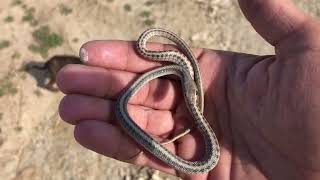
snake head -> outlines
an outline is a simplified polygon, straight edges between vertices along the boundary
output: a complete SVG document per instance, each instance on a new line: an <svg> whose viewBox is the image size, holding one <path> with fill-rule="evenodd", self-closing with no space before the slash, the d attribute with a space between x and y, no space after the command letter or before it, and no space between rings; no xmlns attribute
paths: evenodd
<svg viewBox="0 0 320 180"><path fill-rule="evenodd" d="M196 86L194 81L186 81L185 84L185 94L184 94L186 99L192 103L196 104L197 103L198 95L198 90Z"/></svg>

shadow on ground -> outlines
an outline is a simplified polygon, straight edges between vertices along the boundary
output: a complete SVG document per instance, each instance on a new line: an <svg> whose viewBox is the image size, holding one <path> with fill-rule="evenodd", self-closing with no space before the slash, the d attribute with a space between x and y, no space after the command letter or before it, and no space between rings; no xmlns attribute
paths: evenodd
<svg viewBox="0 0 320 180"><path fill-rule="evenodd" d="M21 69L21 70L26 72L28 73L35 78L37 82L37 86L43 88L47 89L51 91L58 91L58 87L55 87L56 77L57 73L65 66L69 64L81 64L80 58L75 56L65 55L55 55L49 59L45 62L41 62L32 60L25 63Z"/></svg>

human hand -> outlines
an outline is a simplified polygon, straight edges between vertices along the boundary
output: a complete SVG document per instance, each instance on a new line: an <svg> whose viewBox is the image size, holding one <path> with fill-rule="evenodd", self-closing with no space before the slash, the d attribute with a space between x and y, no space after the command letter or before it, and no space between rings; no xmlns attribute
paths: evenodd
<svg viewBox="0 0 320 180"><path fill-rule="evenodd" d="M123 161L135 164L148 166L188 179L320 179L320 173L320 90L320 73L319 69L320 47L320 26L319 22L295 9L289 0L238 0L245 15L260 35L275 47L276 56L259 56L230 52L226 52L203 49L194 49L195 54L199 61L204 85L205 97L205 117L212 124L220 142L221 152L219 163L211 172L204 174L187 175L177 172L146 153L131 158L140 151L140 147L127 136L117 124L114 112L114 102L121 90L127 86L131 80L143 73L159 65L155 62L140 58L133 50L133 43L120 41L95 41L87 43L82 47L87 53L86 65L70 65L61 70L58 76L58 86L66 95L60 105L60 116L67 122L75 125L75 138L81 145L98 153ZM187 119L186 110L179 86L179 82L167 79L158 79L151 82L140 90L130 101L128 107L131 117L147 132L161 141L188 123ZM177 143L167 144L166 147L181 157L192 160L201 157L201 138L195 131L181 138ZM173 49L172 45L150 44L151 49Z"/></svg>

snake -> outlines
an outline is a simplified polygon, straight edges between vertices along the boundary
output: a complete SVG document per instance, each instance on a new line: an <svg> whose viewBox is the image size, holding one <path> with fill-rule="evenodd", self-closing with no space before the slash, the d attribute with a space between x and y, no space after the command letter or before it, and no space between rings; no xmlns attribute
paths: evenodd
<svg viewBox="0 0 320 180"><path fill-rule="evenodd" d="M156 61L166 61L174 63L172 64L158 67L141 75L120 94L116 102L115 114L120 125L125 131L130 136L147 151L154 156L169 166L177 170L189 174L210 172L217 164L220 156L220 147L216 135L208 122L203 115L204 101L200 70L198 63L190 48L188 46L182 39L172 32L168 30L159 28L153 28L145 31L140 35L136 44L137 52L144 58ZM176 155L164 147L164 143L158 142L135 123L133 119L129 115L127 107L130 97L134 96L137 91L152 80L168 75L175 75L179 78L183 92L183 96L187 107L194 121L195 126L201 134L204 141L204 151L203 155L199 160L191 161L182 158ZM151 51L146 48L147 41L154 36L167 38L176 44L181 52L172 50L162 51Z"/></svg>

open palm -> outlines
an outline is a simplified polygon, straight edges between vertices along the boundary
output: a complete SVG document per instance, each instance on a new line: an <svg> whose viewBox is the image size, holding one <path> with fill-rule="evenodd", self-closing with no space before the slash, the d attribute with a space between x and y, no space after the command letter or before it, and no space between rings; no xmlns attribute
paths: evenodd
<svg viewBox="0 0 320 180"><path fill-rule="evenodd" d="M221 156L217 167L207 174L188 175L180 173L162 163L147 153L136 154L142 149L118 126L114 113L114 102L121 91L135 78L140 74L160 65L152 61L144 60L135 53L132 42L116 41L95 41L86 43L82 48L81 56L87 65L70 65L61 70L58 76L58 86L66 95L60 105L60 116L67 122L75 125L75 138L82 145L94 151L119 160L141 165L148 166L189 179L320 179L320 173L320 40L319 36L320 26L319 22L296 10L288 0L238 0L245 15L260 35L275 47L276 56L258 56L245 54L204 49L193 49L199 61L204 84L205 98L205 117L212 125L220 142L221 150ZM171 79L156 79L144 87L130 100L129 113L139 126L160 141L170 136L189 124L179 82ZM165 146L183 158L193 160L201 157L202 147L201 137L197 132L193 132L173 143ZM150 44L150 48L160 50L175 48L170 45Z"/></svg>

